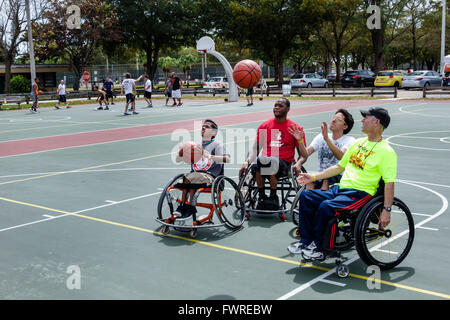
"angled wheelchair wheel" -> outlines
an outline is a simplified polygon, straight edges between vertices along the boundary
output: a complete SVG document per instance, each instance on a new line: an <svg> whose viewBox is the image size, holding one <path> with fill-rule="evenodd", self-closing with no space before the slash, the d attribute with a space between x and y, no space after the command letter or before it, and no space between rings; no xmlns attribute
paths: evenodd
<svg viewBox="0 0 450 320"><path fill-rule="evenodd" d="M236 183L230 178L223 176L219 176L213 181L211 196L214 209L219 219L228 229L234 230L241 227L245 219L245 203Z"/></svg>
<svg viewBox="0 0 450 320"><path fill-rule="evenodd" d="M251 172L250 167L246 170L246 171L244 175L240 178L238 186L238 189L240 192L244 201L245 207L251 209L255 209L256 205L257 194L258 190L257 190L255 178Z"/></svg>
<svg viewBox="0 0 450 320"><path fill-rule="evenodd" d="M305 186L299 185L296 180L296 176L294 175L292 170L293 183L297 191L293 200L292 201L291 205L290 212L289 214L292 220L295 225L298 225L299 222L298 217L298 209L300 193L305 189ZM302 173L307 173L306 169L302 166L301 169Z"/></svg>
<svg viewBox="0 0 450 320"><path fill-rule="evenodd" d="M177 182L184 174L180 174L175 177L167 184L163 190L159 199L158 204L157 210L158 218L165 221L170 222L171 216L181 202L182 196L182 191L179 189L173 187Z"/></svg>
<svg viewBox="0 0 450 320"><path fill-rule="evenodd" d="M376 265L383 270L392 269L403 261L409 253L413 243L415 232L413 217L408 207L399 198L394 198L391 214L391 219L389 224L385 229L379 228L378 221L382 211L384 203L383 196L379 196L367 203L359 214L355 224L355 243L357 251L361 259L368 265Z"/></svg>

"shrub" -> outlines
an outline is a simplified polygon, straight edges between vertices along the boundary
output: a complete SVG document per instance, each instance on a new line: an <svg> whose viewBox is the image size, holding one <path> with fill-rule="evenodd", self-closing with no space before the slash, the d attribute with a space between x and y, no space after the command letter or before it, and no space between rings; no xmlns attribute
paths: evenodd
<svg viewBox="0 0 450 320"><path fill-rule="evenodd" d="M10 81L10 92L13 93L25 93L30 92L31 88L31 86L30 81L26 78L20 75L15 75Z"/></svg>

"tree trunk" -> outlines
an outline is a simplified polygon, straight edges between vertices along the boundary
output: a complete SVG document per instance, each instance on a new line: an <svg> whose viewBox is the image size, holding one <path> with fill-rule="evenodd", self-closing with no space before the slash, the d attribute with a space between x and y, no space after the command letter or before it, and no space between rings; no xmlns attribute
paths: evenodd
<svg viewBox="0 0 450 320"><path fill-rule="evenodd" d="M374 50L375 70L372 70L376 73L384 69L385 63L384 41L384 30L382 29L375 29L371 31L373 48Z"/></svg>
<svg viewBox="0 0 450 320"><path fill-rule="evenodd" d="M278 87L281 88L283 83L283 60L281 56L281 55L276 58L277 60L275 63L275 72L276 76L275 80L279 79L278 80Z"/></svg>
<svg viewBox="0 0 450 320"><path fill-rule="evenodd" d="M5 54L5 93L10 93L10 87L11 73L12 61L13 63L12 55L11 57L8 53L6 56Z"/></svg>

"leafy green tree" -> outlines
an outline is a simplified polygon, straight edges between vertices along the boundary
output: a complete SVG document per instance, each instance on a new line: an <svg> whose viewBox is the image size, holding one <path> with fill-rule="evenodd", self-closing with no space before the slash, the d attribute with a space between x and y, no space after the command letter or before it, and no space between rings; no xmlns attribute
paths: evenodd
<svg viewBox="0 0 450 320"><path fill-rule="evenodd" d="M160 57L158 60L158 67L160 67L163 71L165 75L165 76L166 81L168 77L168 73L170 72L170 67L173 67L177 65L177 59L173 58L169 56L163 56L165 57Z"/></svg>
<svg viewBox="0 0 450 320"><path fill-rule="evenodd" d="M177 62L177 66L181 68L183 70L184 76L185 81L189 80L187 76L191 68L191 66L192 64L197 62L198 61L198 57L190 54L186 54L179 57L176 62Z"/></svg>
<svg viewBox="0 0 450 320"><path fill-rule="evenodd" d="M360 33L360 28L350 28L353 24L357 24L359 27L360 19L358 19L358 13L360 13L362 4L360 0L306 0L308 5L318 7L320 26L320 28L315 29L315 33L322 42L327 51L331 54L333 60L336 67L336 80L340 79L341 62L343 54L346 49L351 43Z"/></svg>
<svg viewBox="0 0 450 320"><path fill-rule="evenodd" d="M311 29L315 27L314 10L305 5L303 0L293 0L289 1L283 0L204 0L205 15L210 21L210 29L213 34L222 38L235 41L241 48L249 48L266 63L274 67L275 71L275 77L281 86L283 78L283 66L289 50L297 37L307 39Z"/></svg>
<svg viewBox="0 0 450 320"><path fill-rule="evenodd" d="M61 57L69 62L73 68L75 75L74 89L78 91L79 85L79 81L86 66L90 64L96 52L98 45L106 38L118 41L122 38L118 26L118 19L115 10L103 0L51 0L52 4L51 10L45 11L43 20L35 23L33 27L33 34L36 45L35 49L37 57L41 60L57 57ZM67 20L68 16L66 13L67 7L73 4L79 5L81 14L81 29L69 29L67 26Z"/></svg>
<svg viewBox="0 0 450 320"><path fill-rule="evenodd" d="M144 1L138 0L111 0L110 2L117 10L121 27L124 33L124 39L128 45L146 52L146 71L152 79L156 72L160 55L164 51L175 50L182 46L193 45L201 31L198 25L197 20L200 13L197 4L198 0L148 0Z"/></svg>

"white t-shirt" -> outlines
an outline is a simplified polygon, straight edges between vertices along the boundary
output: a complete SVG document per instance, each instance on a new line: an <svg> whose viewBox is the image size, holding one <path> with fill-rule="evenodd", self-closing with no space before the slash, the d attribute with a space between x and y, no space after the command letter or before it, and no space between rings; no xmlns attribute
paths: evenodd
<svg viewBox="0 0 450 320"><path fill-rule="evenodd" d="M145 91L150 92L152 92L151 81L152 80L147 80L145 83L145 89L146 87Z"/></svg>
<svg viewBox="0 0 450 320"><path fill-rule="evenodd" d="M124 91L125 95L133 92L133 84L135 81L133 79L129 78L128 79L124 79L122 83L123 87L124 87Z"/></svg>
<svg viewBox="0 0 450 320"><path fill-rule="evenodd" d="M58 87L58 94L61 95L65 95L66 93L65 89L65 85L61 84L59 84Z"/></svg>
<svg viewBox="0 0 450 320"><path fill-rule="evenodd" d="M314 151L318 152L318 171L320 172L326 169L339 163L339 161L334 155L328 145L323 138L322 134L318 134L313 140L310 145L314 150ZM344 135L340 138L336 140L333 140L332 133L329 133L329 138L338 148L342 150L343 148L348 149L351 144L355 141L355 137Z"/></svg>

